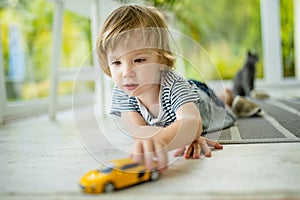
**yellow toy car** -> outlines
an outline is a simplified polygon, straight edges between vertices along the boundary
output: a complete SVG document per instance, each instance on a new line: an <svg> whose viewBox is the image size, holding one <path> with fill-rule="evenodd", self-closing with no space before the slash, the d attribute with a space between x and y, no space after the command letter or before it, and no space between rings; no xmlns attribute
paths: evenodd
<svg viewBox="0 0 300 200"><path fill-rule="evenodd" d="M82 190L87 193L106 193L114 191L114 190L123 188L139 183L147 181L154 181L160 178L160 172L156 169L152 170L148 170L145 165L136 162L130 158L125 158L123 159L113 160L108 166L93 170L85 174L80 180L79 184ZM157 163L154 162L154 166L157 166Z"/></svg>

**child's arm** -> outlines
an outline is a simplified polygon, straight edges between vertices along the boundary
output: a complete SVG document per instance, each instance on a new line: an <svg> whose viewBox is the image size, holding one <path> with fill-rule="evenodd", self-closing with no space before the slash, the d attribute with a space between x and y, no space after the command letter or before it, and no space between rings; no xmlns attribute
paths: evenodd
<svg viewBox="0 0 300 200"><path fill-rule="evenodd" d="M177 121L166 127L165 128L159 127L146 126L144 119L138 113L134 112L122 113L123 122L127 131L135 138L135 142L134 146L133 155L138 160L142 162L144 161L149 168L151 168L152 159L155 155L157 157L161 168L167 166L167 151L175 149L191 144L195 140L199 138L202 132L202 123L200 115L198 110L194 103L190 102L179 107L176 113Z"/></svg>

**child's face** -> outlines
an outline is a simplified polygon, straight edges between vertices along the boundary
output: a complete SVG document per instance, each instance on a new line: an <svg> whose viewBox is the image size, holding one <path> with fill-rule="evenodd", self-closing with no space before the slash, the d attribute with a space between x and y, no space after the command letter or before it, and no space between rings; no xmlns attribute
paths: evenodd
<svg viewBox="0 0 300 200"><path fill-rule="evenodd" d="M136 41L135 41L125 46L121 45L113 49L108 51L108 62L112 78L115 84L121 89L131 96L139 96L144 94L149 91L153 91L152 88L157 87L160 83L160 75L161 71L164 67L160 60L159 56L152 50L145 48L145 45Z"/></svg>

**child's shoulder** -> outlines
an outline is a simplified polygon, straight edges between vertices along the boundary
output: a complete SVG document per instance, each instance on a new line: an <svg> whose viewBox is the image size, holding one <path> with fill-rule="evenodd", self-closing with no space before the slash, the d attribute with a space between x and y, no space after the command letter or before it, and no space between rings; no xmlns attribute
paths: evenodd
<svg viewBox="0 0 300 200"><path fill-rule="evenodd" d="M162 71L162 77L161 75L162 80L162 84L165 86L170 86L182 81L186 82L187 80L182 76L173 70L172 69L169 69Z"/></svg>

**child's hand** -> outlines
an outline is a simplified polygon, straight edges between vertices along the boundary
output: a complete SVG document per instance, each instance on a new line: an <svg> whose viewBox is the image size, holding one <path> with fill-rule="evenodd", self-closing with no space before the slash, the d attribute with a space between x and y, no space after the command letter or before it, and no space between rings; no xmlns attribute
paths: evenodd
<svg viewBox="0 0 300 200"><path fill-rule="evenodd" d="M148 169L152 169L154 168L153 163L154 161L158 162L158 168L161 172L162 171L166 169L168 164L168 158L166 146L162 140L158 141L151 139L135 139L131 156L134 160L140 163L144 163L147 167Z"/></svg>
<svg viewBox="0 0 300 200"><path fill-rule="evenodd" d="M191 158L196 159L197 159L200 157L201 151L203 151L206 157L211 157L211 148L209 147L213 147L216 149L223 149L223 146L216 142L207 138L202 137L200 136L199 138L186 147L183 147L177 150L176 151L174 155L176 157L180 156L184 156L187 159Z"/></svg>

